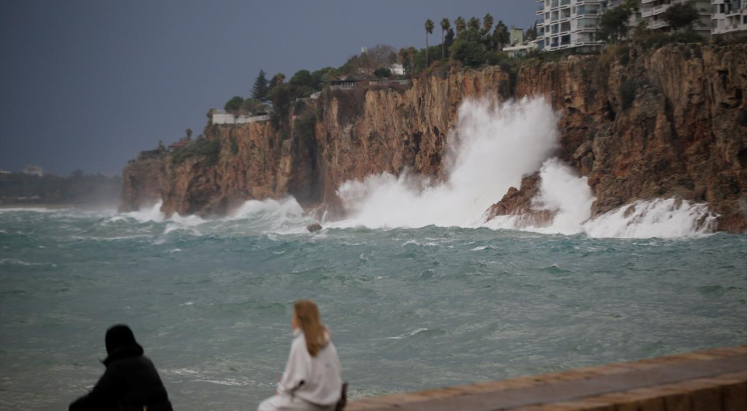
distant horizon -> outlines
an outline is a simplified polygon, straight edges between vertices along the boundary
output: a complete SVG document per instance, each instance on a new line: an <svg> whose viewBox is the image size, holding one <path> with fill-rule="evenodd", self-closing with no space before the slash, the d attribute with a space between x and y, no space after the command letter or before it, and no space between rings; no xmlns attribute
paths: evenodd
<svg viewBox="0 0 747 411"><path fill-rule="evenodd" d="M458 5L447 1L413 1L397 5L395 14L380 5L334 2L258 4L227 0L217 5L197 1L108 3L83 0L63 3L49 1L27 2L0 1L0 169L20 173L25 166L41 166L45 172L65 176L80 168L87 174L120 175L123 167L141 151L154 148L160 139L167 144L179 140L190 127L196 136L202 132L209 108L221 108L234 95L246 97L261 68L270 76L281 71L288 79L301 68L313 71L327 66L338 67L363 48L385 43L397 47L425 47L424 21L429 18L437 23L441 18L482 17L487 13L509 26L527 29L536 21L534 0L478 1ZM429 36L430 45L441 44L439 29Z"/></svg>

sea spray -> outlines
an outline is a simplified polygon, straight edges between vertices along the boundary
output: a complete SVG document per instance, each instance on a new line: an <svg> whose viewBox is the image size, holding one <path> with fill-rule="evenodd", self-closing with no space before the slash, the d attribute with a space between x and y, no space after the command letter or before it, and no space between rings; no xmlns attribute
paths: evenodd
<svg viewBox="0 0 747 411"><path fill-rule="evenodd" d="M649 238L653 237L664 238L670 238L705 235L714 231L717 216L711 212L705 204L692 203L688 201L680 201L671 198L646 201L637 201L632 204L620 207L586 222L583 226L583 230L589 237L604 238Z"/></svg>
<svg viewBox="0 0 747 411"><path fill-rule="evenodd" d="M582 231L582 225L591 216L591 206L595 199L587 181L587 177L579 177L576 172L555 157L544 162L540 170L540 185L538 195L532 199L531 209L538 211L549 211L549 216L548 220L526 218L522 216L511 215L507 216L498 216L486 222L486 226L495 229L517 229L552 234L564 234L569 235L576 234Z"/></svg>
<svg viewBox="0 0 747 411"><path fill-rule="evenodd" d="M457 127L450 135L443 165L447 173L446 181L436 182L406 173L396 177L386 173L367 177L362 181L347 181L337 190L349 217L345 220L334 225L340 227L363 226L372 228L393 227L422 227L427 225L473 227L481 225L483 212L512 186L518 186L523 175L536 171L557 147L558 133L556 126L557 116L547 101L541 98L529 99L525 98L519 101L511 101L501 104L489 100L465 101L460 107Z"/></svg>

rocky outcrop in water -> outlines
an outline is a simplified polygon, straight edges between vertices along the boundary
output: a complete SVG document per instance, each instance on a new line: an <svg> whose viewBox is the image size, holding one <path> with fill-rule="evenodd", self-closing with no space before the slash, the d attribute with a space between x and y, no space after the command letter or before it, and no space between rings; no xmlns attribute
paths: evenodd
<svg viewBox="0 0 747 411"><path fill-rule="evenodd" d="M556 62L525 61L512 76L496 67L436 74L414 80L412 87L325 92L316 103L290 114L296 118L285 128L273 128L269 122L230 126L211 126L206 129L206 139L220 143L218 158L191 157L175 165L169 153L156 160L137 160L124 169L123 209L130 210L162 197L164 213L222 215L249 199L277 198L293 194L305 208L341 212L336 190L345 181L384 171L397 175L407 170L436 178L444 178L443 160L449 131L456 125L458 106L465 98L489 96L500 101L513 97L544 95L560 113L561 143L557 155L587 178L597 198L591 215L595 216L640 199L675 197L707 204L720 215L719 230L742 232L747 230L747 79L747 45L674 45L651 51L633 50L604 58L597 56L572 56ZM532 221L547 221L552 215L533 211L531 201L538 187L539 177L527 176L519 188L514 188L489 211L490 215L532 214Z"/></svg>

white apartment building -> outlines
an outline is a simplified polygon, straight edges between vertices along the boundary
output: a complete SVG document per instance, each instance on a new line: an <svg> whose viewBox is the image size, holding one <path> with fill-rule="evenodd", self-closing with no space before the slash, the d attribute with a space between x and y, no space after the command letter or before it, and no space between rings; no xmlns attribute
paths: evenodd
<svg viewBox="0 0 747 411"><path fill-rule="evenodd" d="M581 51L593 51L603 46L604 42L597 40L596 35L601 16L607 9L618 6L624 0L535 0L538 4L536 14L540 17L537 24L538 34L536 42L540 50L548 51L575 48ZM747 29L747 0L640 0L639 7L629 20L631 30L642 20L646 20L649 30L669 31L670 27L663 18L663 13L675 3L690 2L695 6L700 15L700 24L694 24L693 29L700 34L707 37L713 29L713 34Z"/></svg>
<svg viewBox="0 0 747 411"><path fill-rule="evenodd" d="M732 33L742 31L747 31L747 0L710 0L713 8L712 13L711 27L713 35Z"/></svg>
<svg viewBox="0 0 747 411"><path fill-rule="evenodd" d="M600 48L604 43L595 39L595 34L598 28L600 16L605 12L610 1L606 0L536 0L538 4L536 14L541 17L537 24L538 36L536 41L540 50L550 51L563 49L576 48L582 51L592 51Z"/></svg>
<svg viewBox="0 0 747 411"><path fill-rule="evenodd" d="M711 0L640 0L640 10L639 8L640 17L647 22L648 30L669 31L670 27L663 18L663 13L675 3L682 3L689 2L697 9L700 15L700 24L693 24L693 30L706 37L710 36L711 32Z"/></svg>

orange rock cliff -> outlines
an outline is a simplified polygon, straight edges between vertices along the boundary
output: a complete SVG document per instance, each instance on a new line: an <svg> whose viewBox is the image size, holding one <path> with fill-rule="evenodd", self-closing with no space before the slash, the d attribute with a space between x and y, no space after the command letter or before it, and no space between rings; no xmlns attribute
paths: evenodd
<svg viewBox="0 0 747 411"><path fill-rule="evenodd" d="M398 175L405 170L443 179L442 159L446 149L448 131L456 126L458 106L465 98L490 97L498 100L543 95L559 113L560 146L556 155L586 177L596 199L592 207L592 217L638 200L673 197L707 204L718 216L718 231L747 232L747 43L727 46L671 44L656 50L631 49L625 54L601 56L571 56L555 62L523 61L512 74L497 67L436 73L413 80L411 88L371 88L352 91L324 91L320 98L293 112L276 128L270 121L237 125L209 125L204 136L215 148L214 156L195 155L175 161L174 154L145 152L124 168L121 211L131 211L163 199L162 212L211 216L223 216L249 199L281 198L291 194L308 210L328 210L332 216L343 213L336 190L343 182L383 171ZM520 187L513 188L489 210L489 217L506 214L531 213L531 201L539 181L538 174L525 177Z"/></svg>

